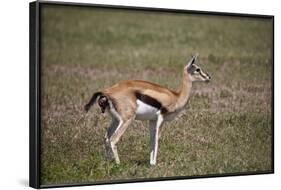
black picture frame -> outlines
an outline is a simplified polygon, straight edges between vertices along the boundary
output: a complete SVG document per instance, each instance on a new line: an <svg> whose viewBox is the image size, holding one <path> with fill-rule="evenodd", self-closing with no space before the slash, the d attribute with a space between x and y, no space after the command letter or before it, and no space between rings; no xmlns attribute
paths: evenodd
<svg viewBox="0 0 281 190"><path fill-rule="evenodd" d="M173 180L216 177L237 176L247 175L268 174L274 174L274 15L267 15L249 14L218 12L201 11L157 8L123 6L97 4L81 3L62 2L46 1L36 1L29 4L29 24L30 33L29 40L30 63L29 68L30 76L29 74L30 94L29 99L30 103L29 108L30 121L29 132L29 183L30 187L37 188L65 187L74 186L109 184L128 183L154 181ZM271 159L272 167L269 171L229 173L199 176L184 176L166 177L147 179L114 180L105 182L87 183L63 184L45 185L41 185L40 180L40 155L41 151L40 146L41 141L40 137L41 131L41 77L42 73L40 59L41 61L41 8L45 5L69 6L90 7L98 7L103 8L123 10L146 11L169 13L179 13L190 14L207 15L226 16L268 19L272 21L272 37L273 35L272 44L272 129L272 137L271 141L272 145L272 152Z"/></svg>

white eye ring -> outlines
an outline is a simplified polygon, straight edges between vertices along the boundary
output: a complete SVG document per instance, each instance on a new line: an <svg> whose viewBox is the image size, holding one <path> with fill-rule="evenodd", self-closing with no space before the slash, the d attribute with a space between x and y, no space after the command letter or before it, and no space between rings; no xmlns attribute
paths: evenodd
<svg viewBox="0 0 281 190"><path fill-rule="evenodd" d="M194 71L199 72L200 72L200 69L198 68Z"/></svg>

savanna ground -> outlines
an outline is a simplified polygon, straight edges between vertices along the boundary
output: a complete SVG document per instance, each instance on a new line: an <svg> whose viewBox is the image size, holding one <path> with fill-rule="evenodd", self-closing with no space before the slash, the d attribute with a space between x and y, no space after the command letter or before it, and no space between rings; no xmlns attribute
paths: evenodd
<svg viewBox="0 0 281 190"><path fill-rule="evenodd" d="M272 112L271 108L272 100L272 24L271 20L233 17L171 14L110 10L93 8L55 7L45 5L42 10L42 128L41 184L75 183L80 182L96 182L100 181L198 175L264 171L272 169ZM86 115L83 108L94 92L101 88L110 86L118 81L126 79L138 79L151 81L172 88L177 88L181 80L182 69L192 54L200 53L198 64L213 77L209 84L198 83L194 85L190 101L182 116L173 121L164 124L160 130L158 164L153 167L149 165L149 135L147 122L135 121L124 135L118 145L121 162L120 166L105 159L104 136L111 119L106 114L102 114L98 106L94 106Z"/></svg>

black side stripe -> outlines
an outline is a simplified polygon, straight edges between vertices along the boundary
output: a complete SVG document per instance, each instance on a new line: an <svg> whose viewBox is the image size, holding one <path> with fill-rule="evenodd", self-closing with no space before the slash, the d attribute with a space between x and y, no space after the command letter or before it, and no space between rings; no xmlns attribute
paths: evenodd
<svg viewBox="0 0 281 190"><path fill-rule="evenodd" d="M161 102L160 102L154 98L147 95L143 94L138 91L136 91L135 94L136 98L141 101L160 110L161 110L161 113L164 114L168 112L168 110L164 107L162 106Z"/></svg>

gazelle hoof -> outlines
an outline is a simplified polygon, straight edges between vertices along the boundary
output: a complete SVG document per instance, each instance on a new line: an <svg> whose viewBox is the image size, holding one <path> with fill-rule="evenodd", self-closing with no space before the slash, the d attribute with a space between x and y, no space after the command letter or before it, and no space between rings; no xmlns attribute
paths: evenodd
<svg viewBox="0 0 281 190"><path fill-rule="evenodd" d="M152 166L156 165L156 161L152 160L151 162L150 160L150 165L154 165Z"/></svg>

